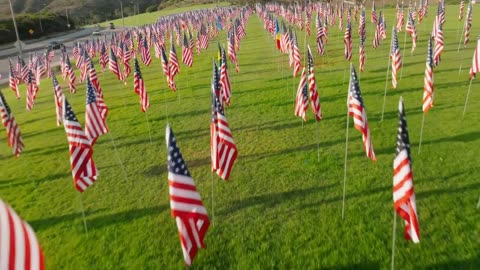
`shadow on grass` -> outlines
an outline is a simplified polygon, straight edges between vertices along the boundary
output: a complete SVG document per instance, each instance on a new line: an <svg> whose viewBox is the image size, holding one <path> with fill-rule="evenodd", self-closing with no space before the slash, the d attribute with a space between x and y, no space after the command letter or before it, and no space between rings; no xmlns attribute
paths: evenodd
<svg viewBox="0 0 480 270"><path fill-rule="evenodd" d="M350 265L338 266L322 268L322 269L331 270L354 270L361 269L372 270L379 269L381 268L379 262L361 262L363 263L354 264Z"/></svg>
<svg viewBox="0 0 480 270"><path fill-rule="evenodd" d="M48 217L36 220L28 221L28 222L36 232L43 230L44 230L49 228L63 223L68 224L73 224L73 220L82 218L82 213L80 212L76 212L78 213L73 213L61 215L60 216ZM107 209L101 209L97 210L86 210L85 212L85 216L87 217L91 215L105 211Z"/></svg>
<svg viewBox="0 0 480 270"><path fill-rule="evenodd" d="M423 269L429 270L444 269L478 269L478 268L480 264L480 256L476 257L478 258L474 258L465 260L457 260L449 261L444 263L434 264L427 266Z"/></svg>
<svg viewBox="0 0 480 270"><path fill-rule="evenodd" d="M37 185L44 182L53 181L67 177L71 175L72 174L68 172L66 173L62 173L50 175L37 179L33 179L25 181L19 181L15 179L13 180L1 181L0 184L0 190L6 188L11 188L18 187L31 184Z"/></svg>
<svg viewBox="0 0 480 270"><path fill-rule="evenodd" d="M94 228L100 228L113 225L118 225L118 224L131 222L133 220L145 217L154 215L158 215L163 212L170 209L170 205L159 205L157 206L150 207L139 209L132 209L112 214L104 215L92 218L87 218L87 223L89 227Z"/></svg>
<svg viewBox="0 0 480 270"><path fill-rule="evenodd" d="M167 166L163 164L159 165L155 165L148 168L144 174L145 176L150 177L158 176L164 173L167 173ZM211 160L210 158L207 158L203 159L187 160L187 166L188 168L192 168L201 166L205 166L210 164Z"/></svg>

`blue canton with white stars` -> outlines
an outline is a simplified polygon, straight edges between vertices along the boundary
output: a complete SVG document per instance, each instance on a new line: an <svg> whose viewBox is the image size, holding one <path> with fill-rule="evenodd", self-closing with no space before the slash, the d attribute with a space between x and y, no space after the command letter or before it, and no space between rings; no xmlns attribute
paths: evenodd
<svg viewBox="0 0 480 270"><path fill-rule="evenodd" d="M64 115L66 120L71 121L78 122L78 120L75 115L68 101L65 98L65 115Z"/></svg>
<svg viewBox="0 0 480 270"><path fill-rule="evenodd" d="M186 176L190 177L190 174L184 160L179 148L178 148L175 137L173 133L173 131L169 125L168 127L169 131L168 146L167 144L168 158L167 156L168 162L168 171L172 173Z"/></svg>
<svg viewBox="0 0 480 270"><path fill-rule="evenodd" d="M354 67L352 63L351 67L351 71L350 88L350 93L351 97L357 100L358 100L362 107L363 107L363 99L360 90L360 88L356 72Z"/></svg>
<svg viewBox="0 0 480 270"><path fill-rule="evenodd" d="M87 79L87 95L86 104L96 103L96 94L93 86L90 81L90 79Z"/></svg>
<svg viewBox="0 0 480 270"><path fill-rule="evenodd" d="M410 145L408 133L407 123L406 116L404 110L404 105L402 100L399 111L399 113L398 132L397 133L397 146L396 153L398 156L398 153L405 149L409 158L409 160L411 160L410 149Z"/></svg>
<svg viewBox="0 0 480 270"><path fill-rule="evenodd" d="M142 75L140 70L137 58L134 58L134 69L135 75L139 78L137 79L142 79Z"/></svg>

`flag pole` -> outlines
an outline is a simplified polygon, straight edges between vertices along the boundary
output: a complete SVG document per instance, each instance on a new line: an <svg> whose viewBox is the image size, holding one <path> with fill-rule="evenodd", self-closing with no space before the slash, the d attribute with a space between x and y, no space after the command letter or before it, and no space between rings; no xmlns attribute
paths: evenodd
<svg viewBox="0 0 480 270"><path fill-rule="evenodd" d="M392 253L391 266L391 270L394 270L395 268L394 264L395 254L395 246L396 234L397 218L397 214L395 210L394 211L394 216L392 238Z"/></svg>
<svg viewBox="0 0 480 270"><path fill-rule="evenodd" d="M463 113L462 117L464 117L466 112L467 106L468 101L469 97L472 84L473 79L474 78L470 79L470 81L467 93L465 102L464 107Z"/></svg>
<svg viewBox="0 0 480 270"><path fill-rule="evenodd" d="M386 77L386 80L384 92L384 99L383 103L382 112L381 121L379 122L383 122L385 109L386 103L387 88L388 84L388 79L390 70L391 60L391 56L389 56L388 61ZM393 32L394 28L392 26L392 42L393 40ZM391 41L390 51L391 53L392 47L392 43ZM402 64L403 66L403 62L402 60Z"/></svg>
<svg viewBox="0 0 480 270"><path fill-rule="evenodd" d="M479 195L479 200L477 204L477 209L479 209L480 207L480 197Z"/></svg>
<svg viewBox="0 0 480 270"><path fill-rule="evenodd" d="M120 158L115 141L111 132L108 132L110 136L112 145L113 145L116 157L124 175L125 180L128 182L128 179L127 174L124 167L122 160Z"/></svg>
<svg viewBox="0 0 480 270"><path fill-rule="evenodd" d="M465 26L464 28L463 26L462 33L460 36L457 50L457 53L459 53L461 45L461 42L463 38L465 30Z"/></svg>
<svg viewBox="0 0 480 270"><path fill-rule="evenodd" d="M342 211L342 220L344 220L345 206L346 185L347 177L347 164L348 148L349 128L349 110L347 107L347 117L346 136L345 153L344 172L344 179L343 192ZM349 96L347 94L347 105L348 103L348 98Z"/></svg>
<svg viewBox="0 0 480 270"><path fill-rule="evenodd" d="M84 227L86 235L88 236L88 230L86 220L85 213L83 205L82 199L80 194L78 194L78 196L80 207L82 214Z"/></svg>
<svg viewBox="0 0 480 270"><path fill-rule="evenodd" d="M422 120L420 135L420 139L419 144L418 152L419 154L421 150L421 146L423 138L423 132L424 128L425 116L426 113L423 113Z"/></svg>
<svg viewBox="0 0 480 270"><path fill-rule="evenodd" d="M215 184L214 179L214 175L212 170L211 173L211 182L212 186L211 191L211 201L212 217L212 226L214 226L215 215L214 212L214 185L215 187L214 182Z"/></svg>

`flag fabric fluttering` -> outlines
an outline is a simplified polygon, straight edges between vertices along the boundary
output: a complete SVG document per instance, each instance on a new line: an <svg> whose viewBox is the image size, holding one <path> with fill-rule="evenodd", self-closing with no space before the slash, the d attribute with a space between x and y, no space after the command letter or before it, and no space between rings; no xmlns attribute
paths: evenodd
<svg viewBox="0 0 480 270"><path fill-rule="evenodd" d="M315 116L316 121L320 121L321 120L323 116L322 115L320 102L319 95L316 83L314 67L313 58L313 56L311 52L310 46L308 44L308 85L312 107L312 110Z"/></svg>
<svg viewBox="0 0 480 270"><path fill-rule="evenodd" d="M411 53L413 53L416 47L417 37L416 29L414 20L411 12L409 12L405 30L406 30L406 33L410 35L412 38L412 46Z"/></svg>
<svg viewBox="0 0 480 270"><path fill-rule="evenodd" d="M309 104L308 89L307 82L307 78L305 68L303 68L300 79L300 82L297 91L296 98L294 115L297 116L302 117L305 122L307 121L306 114Z"/></svg>
<svg viewBox="0 0 480 270"><path fill-rule="evenodd" d="M179 235L184 260L186 265L191 266L199 248L206 248L204 241L205 236L210 225L210 221L205 207L204 206L199 193L197 192L195 184L190 174L182 154L178 146L174 134L169 124L166 128L166 144L167 148L168 176L170 200L171 214L175 219Z"/></svg>
<svg viewBox="0 0 480 270"><path fill-rule="evenodd" d="M0 269L5 270L10 269L41 270L45 269L44 260L44 256L42 250L35 233L28 223L21 219L14 210L1 199L0 200L0 237L1 241L0 250Z"/></svg>
<svg viewBox="0 0 480 270"><path fill-rule="evenodd" d="M298 42L296 32L293 37L293 47L291 51L293 62L293 75L295 78L298 74L301 68L301 60L300 51L298 46Z"/></svg>
<svg viewBox="0 0 480 270"><path fill-rule="evenodd" d="M22 138L21 132L17 123L9 106L6 101L5 97L4 97L2 92L0 90L0 116L2 120L2 123L6 130L7 138L8 145L12 148L12 151L15 157L19 157L23 149L24 145ZM1 260L0 263L1 265Z"/></svg>
<svg viewBox="0 0 480 270"><path fill-rule="evenodd" d="M9 87L14 91L17 98L18 99L20 99L20 94L18 84L19 84L19 80L17 75L16 75L11 62L9 61Z"/></svg>
<svg viewBox="0 0 480 270"><path fill-rule="evenodd" d="M172 78L173 79L175 75L179 74L180 71L178 59L176 53L175 47L173 42L173 38L172 38L170 43L171 43L169 55L169 64L170 74Z"/></svg>
<svg viewBox="0 0 480 270"><path fill-rule="evenodd" d="M93 160L93 151L90 140L83 130L66 98L64 98L63 110L63 123L69 144L70 160L72 170L72 174L75 186L79 192L83 192L97 180L97 169Z"/></svg>
<svg viewBox="0 0 480 270"><path fill-rule="evenodd" d="M399 121L397 137L397 145L395 158L393 164L394 171L393 184L393 191L394 209L405 221L405 240L413 240L413 243L420 243L420 233L413 182L413 178L411 164L410 143L408 133L407 123L404 108L403 100L400 98L399 105Z"/></svg>
<svg viewBox="0 0 480 270"><path fill-rule="evenodd" d="M221 95L220 95L222 99L221 101L223 104L223 102L228 106L230 106L231 89L231 85L230 83L228 70L227 61L225 50L224 48L221 48L221 57L220 72L220 76L219 80L221 91Z"/></svg>
<svg viewBox="0 0 480 270"><path fill-rule="evenodd" d="M400 51L398 43L397 33L396 29L393 29L392 34L392 39L390 55L392 72L392 88L396 90L397 84L397 73L400 68L401 68L402 64L401 54Z"/></svg>
<svg viewBox="0 0 480 270"><path fill-rule="evenodd" d="M114 53L111 47L110 49L109 66L109 70L113 72L116 76L118 80L123 81L126 83L125 80L124 76L119 67L118 63L117 58Z"/></svg>
<svg viewBox="0 0 480 270"><path fill-rule="evenodd" d="M108 132L108 128L104 118L103 118L100 110L97 105L97 95L91 82L89 77L87 78L86 85L86 99L85 122L85 133L88 138L91 142L92 147L94 145L98 137Z"/></svg>
<svg viewBox="0 0 480 270"><path fill-rule="evenodd" d="M67 75L69 82L69 88L71 93L76 93L76 87L75 83L76 79L76 76L70 61L69 58L68 54L64 54L66 55L65 62L66 75Z"/></svg>
<svg viewBox="0 0 480 270"><path fill-rule="evenodd" d="M433 107L434 90L434 86L433 67L434 66L433 59L432 45L432 41L430 38L428 42L426 64L424 80L424 85L423 102L422 109L424 113L428 112L431 107Z"/></svg>
<svg viewBox="0 0 480 270"><path fill-rule="evenodd" d="M64 95L62 91L61 87L52 69L51 74L52 82L54 95L56 112L57 126L61 126L63 119L62 112L63 114L63 103Z"/></svg>
<svg viewBox="0 0 480 270"><path fill-rule="evenodd" d="M347 61L351 61L352 55L352 42L351 27L351 23L348 22L347 25L344 36L344 44L345 42L344 54L345 58Z"/></svg>
<svg viewBox="0 0 480 270"><path fill-rule="evenodd" d="M443 35L442 24L439 24L437 30L435 38L434 36L435 45L434 49L433 54L434 65L437 66L440 64L441 58L441 54L443 53L444 47L444 40Z"/></svg>
<svg viewBox="0 0 480 270"><path fill-rule="evenodd" d="M354 127L362 133L362 137L364 148L366 152L367 157L376 162L376 159L374 151L367 119L366 109L365 109L357 75L353 64L351 64L350 75L349 89L348 98L348 111L349 115L353 117L354 123Z"/></svg>
<svg viewBox="0 0 480 270"><path fill-rule="evenodd" d="M218 69L214 62L212 86L212 108L211 131L212 170L216 172L223 180L228 180L235 161L237 157L238 153L236 145L233 139L231 131L218 96L220 92Z"/></svg>
<svg viewBox="0 0 480 270"><path fill-rule="evenodd" d="M469 72L470 76L470 80L476 77L476 73L480 72L480 37L477 41L476 47L473 56L472 61L472 65Z"/></svg>
<svg viewBox="0 0 480 270"><path fill-rule="evenodd" d="M464 45L465 49L466 47L469 42L471 25L472 25L472 9L473 7L471 1L467 9L467 14L464 26Z"/></svg>
<svg viewBox="0 0 480 270"><path fill-rule="evenodd" d="M372 4L371 19L371 23L376 24L377 24L378 21L377 14L374 0Z"/></svg>
<svg viewBox="0 0 480 270"><path fill-rule="evenodd" d="M142 111L142 112L146 112L146 111L150 106L149 100L147 92L143 78L138 62L137 58L135 56L134 61L134 92L139 95L140 99L140 103Z"/></svg>
<svg viewBox="0 0 480 270"><path fill-rule="evenodd" d="M459 16L458 18L460 22L463 18L464 4L464 0L461 0L459 10Z"/></svg>
<svg viewBox="0 0 480 270"><path fill-rule="evenodd" d="M193 61L193 52L189 45L185 32L183 37L182 56L182 62L186 65L190 67L192 67Z"/></svg>

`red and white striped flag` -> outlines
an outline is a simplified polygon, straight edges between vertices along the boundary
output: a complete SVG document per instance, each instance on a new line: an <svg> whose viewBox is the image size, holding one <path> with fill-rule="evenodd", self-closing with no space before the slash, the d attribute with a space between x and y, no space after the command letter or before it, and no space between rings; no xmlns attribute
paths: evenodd
<svg viewBox="0 0 480 270"><path fill-rule="evenodd" d="M234 40L233 33L229 33L227 37L228 49L228 55L230 60L234 65L235 63L236 72L239 73L239 66L234 44Z"/></svg>
<svg viewBox="0 0 480 270"><path fill-rule="evenodd" d="M80 192L83 192L97 180L97 170L93 158L93 151L90 140L83 130L66 98L64 98L63 113L63 121L65 130L69 144L70 160L73 178L76 189Z"/></svg>
<svg viewBox="0 0 480 270"><path fill-rule="evenodd" d="M293 62L293 76L296 77L300 71L301 67L301 60L300 51L298 46L298 42L296 32L293 36L293 47L291 51Z"/></svg>
<svg viewBox="0 0 480 270"><path fill-rule="evenodd" d="M170 75L172 78L173 79L180 71L178 59L176 53L175 47L173 42L173 38L172 36L170 44L171 43L169 55L169 63Z"/></svg>
<svg viewBox="0 0 480 270"><path fill-rule="evenodd" d="M230 106L231 88L228 71L227 60L226 56L225 49L221 49L221 60L220 73L220 77L219 81L221 90L221 98L222 98L221 102L223 102L228 106Z"/></svg>
<svg viewBox="0 0 480 270"><path fill-rule="evenodd" d="M371 19L371 23L376 24L377 24L378 20L376 10L375 3L374 0L372 4Z"/></svg>
<svg viewBox="0 0 480 270"><path fill-rule="evenodd" d="M141 59L143 63L147 66L148 66L151 64L152 60L149 47L147 42L146 38L143 38L143 46L141 46Z"/></svg>
<svg viewBox="0 0 480 270"><path fill-rule="evenodd" d="M27 111L31 111L33 109L34 103L35 98L36 100L36 95L38 91L38 87L35 81L35 77L32 72L31 70L28 71L27 80L27 84L26 103L26 109Z"/></svg>
<svg viewBox="0 0 480 270"><path fill-rule="evenodd" d="M476 73L480 72L480 39L478 39L477 42L477 44L474 52L472 61L472 65L469 72L470 76L470 80L471 79L475 78L476 74Z"/></svg>
<svg viewBox="0 0 480 270"><path fill-rule="evenodd" d="M351 23L347 23L347 25L344 36L344 42L345 44L344 53L345 58L347 61L351 61L352 55L352 44L351 27Z"/></svg>
<svg viewBox="0 0 480 270"><path fill-rule="evenodd" d="M9 61L9 87L14 91L17 98L18 99L20 99L20 94L18 86L19 81L16 75L10 60Z"/></svg>
<svg viewBox="0 0 480 270"><path fill-rule="evenodd" d="M187 39L185 32L183 37L182 56L182 62L186 65L190 67L192 67L193 61L193 54L192 49L191 49L187 40Z"/></svg>
<svg viewBox="0 0 480 270"><path fill-rule="evenodd" d="M394 28L392 32L392 39L390 55L392 72L392 85L393 89L396 89L397 85L397 73L400 68L401 68L402 64L401 54L400 51L398 43L397 32L395 28Z"/></svg>
<svg viewBox="0 0 480 270"><path fill-rule="evenodd" d="M211 131L212 169L214 171L224 180L228 180L233 166L238 154L237 148L234 141L225 115L220 101L218 97L219 90L219 83L218 70L215 63L214 65L214 72L212 84L212 116Z"/></svg>
<svg viewBox="0 0 480 270"><path fill-rule="evenodd" d="M472 9L473 7L471 1L467 9L467 16L465 21L464 30L464 47L466 47L469 41L471 25L472 25Z"/></svg>
<svg viewBox="0 0 480 270"><path fill-rule="evenodd" d="M122 72L121 71L118 64L117 59L111 48L110 47L109 65L109 70L113 72L116 76L118 80L123 81L126 85L125 79Z"/></svg>
<svg viewBox="0 0 480 270"><path fill-rule="evenodd" d="M102 116L101 112L97 105L97 99L96 101L97 94L89 78L87 78L86 87L86 98L85 121L85 133L88 138L91 142L92 147L94 145L98 137L108 132L108 128L105 120Z"/></svg>
<svg viewBox="0 0 480 270"><path fill-rule="evenodd" d="M68 54L66 54L65 63L66 74L67 74L69 81L69 88L71 93L76 93L76 87L75 82L76 78L75 73L72 66L68 56Z"/></svg>
<svg viewBox="0 0 480 270"><path fill-rule="evenodd" d="M140 69L137 58L134 58L134 92L139 95L140 99L140 103L142 111L143 112L145 112L150 106L148 95Z"/></svg>
<svg viewBox="0 0 480 270"><path fill-rule="evenodd" d="M305 68L303 68L300 79L300 82L297 91L296 98L294 115L297 116L302 117L305 122L307 121L306 114L309 104L308 90L307 81L307 77L306 73Z"/></svg>
<svg viewBox="0 0 480 270"><path fill-rule="evenodd" d="M197 192L195 184L190 174L182 154L177 144L177 141L169 124L166 128L166 143L168 155L167 157L168 169L168 176L171 212L172 217L175 218L180 239L181 246L184 259L186 265L191 266L199 248L206 248L204 239L210 224L209 218L199 193Z"/></svg>
<svg viewBox="0 0 480 270"><path fill-rule="evenodd" d="M61 126L63 119L62 112L63 114L63 103L64 95L62 91L61 87L52 69L51 74L52 81L54 96L55 100L56 116L57 122L57 126Z"/></svg>
<svg viewBox="0 0 480 270"><path fill-rule="evenodd" d="M367 157L376 162L376 159L371 138L370 131L368 125L366 110L364 106L363 100L356 72L353 64L351 64L350 75L349 89L348 98L348 111L349 115L353 117L354 123L354 127L362 133L362 137L364 148L366 152Z"/></svg>
<svg viewBox="0 0 480 270"><path fill-rule="evenodd" d="M424 80L424 84L423 103L422 108L424 113L428 112L431 107L433 107L433 98L434 98L433 94L434 90L433 67L434 66L433 59L432 45L432 41L433 40L429 39L428 43L426 63L425 73Z"/></svg>
<svg viewBox="0 0 480 270"><path fill-rule="evenodd" d="M410 148L410 143L408 133L407 123L404 108L403 100L400 98L399 105L399 121L397 137L397 146L395 158L393 164L394 171L393 184L393 191L394 209L405 221L405 240L413 240L413 243L420 243L420 233L413 182L413 178L411 165Z"/></svg>
<svg viewBox="0 0 480 270"><path fill-rule="evenodd" d="M412 47L411 52L413 53L416 47L417 35L416 29L412 13L409 12L408 19L406 25L406 33L410 35L412 38Z"/></svg>
<svg viewBox="0 0 480 270"><path fill-rule="evenodd" d="M43 252L36 236L30 225L20 218L14 210L1 199L0 200L0 238L1 242L0 249L0 269L5 270L21 269L24 270L41 270L45 269Z"/></svg>
<svg viewBox="0 0 480 270"><path fill-rule="evenodd" d="M1 116L3 126L6 128L7 138L8 145L12 148L12 151L15 157L19 157L22 151L24 146L20 130L16 121L10 109L2 92L0 92L0 118ZM0 246L0 252L1 250L1 244ZM0 221L1 224L1 218ZM1 265L1 259L0 262ZM0 232L1 234L1 229Z"/></svg>
<svg viewBox="0 0 480 270"><path fill-rule="evenodd" d="M443 53L444 47L444 40L443 35L442 24L439 24L437 30L435 38L434 36L435 44L434 51L433 53L434 65L437 66L440 64L441 58L441 54Z"/></svg>
<svg viewBox="0 0 480 270"><path fill-rule="evenodd" d="M320 121L321 120L323 116L322 115L320 102L319 95L316 83L314 67L313 58L313 56L311 52L310 46L308 44L308 83L310 95L310 99L312 104L312 110L315 116L316 121Z"/></svg>
<svg viewBox="0 0 480 270"><path fill-rule="evenodd" d="M459 20L460 22L463 18L464 4L464 0L461 0L459 10Z"/></svg>

